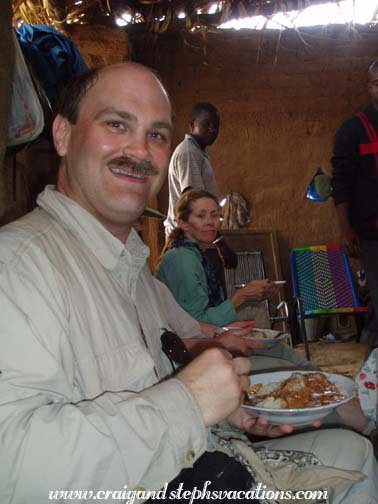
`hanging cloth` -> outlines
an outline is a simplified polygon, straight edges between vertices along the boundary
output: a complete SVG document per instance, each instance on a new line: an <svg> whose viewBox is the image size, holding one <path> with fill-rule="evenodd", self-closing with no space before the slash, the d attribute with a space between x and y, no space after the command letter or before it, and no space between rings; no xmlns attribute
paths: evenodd
<svg viewBox="0 0 378 504"><path fill-rule="evenodd" d="M70 79L74 76L86 72L88 68L75 45L69 38L53 28L43 25L31 25L24 23L21 28L16 30L20 45L26 60L31 66L42 85L50 101L54 102L59 94L59 89Z"/></svg>
<svg viewBox="0 0 378 504"><path fill-rule="evenodd" d="M250 223L249 210L249 205L247 201L240 193L236 192L230 192L226 197L226 202L224 208L222 226L223 229L236 229L244 227Z"/></svg>
<svg viewBox="0 0 378 504"><path fill-rule="evenodd" d="M25 144L34 140L41 134L44 126L44 119L43 110L38 97L22 52L19 45L16 35L14 33L13 37L15 54L15 59L12 89L12 94L10 111L8 119L8 133L7 148L14 148L17 146Z"/></svg>

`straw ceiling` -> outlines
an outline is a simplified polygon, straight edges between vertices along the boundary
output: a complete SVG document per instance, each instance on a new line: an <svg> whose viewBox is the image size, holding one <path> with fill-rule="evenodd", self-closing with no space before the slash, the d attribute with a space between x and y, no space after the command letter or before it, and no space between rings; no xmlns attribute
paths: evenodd
<svg viewBox="0 0 378 504"><path fill-rule="evenodd" d="M85 0L13 0L14 24L21 20L31 24L47 24L63 29L69 29L69 24L101 24L115 26L115 20L122 14L127 13L131 18L131 22L126 29L138 29L151 32L160 33L170 30L192 29L198 27L205 29L215 28L225 21L235 18L258 15L269 16L281 11L300 10L311 5L338 0L225 0L221 1L189 0ZM217 3L216 12L210 13L210 7Z"/></svg>

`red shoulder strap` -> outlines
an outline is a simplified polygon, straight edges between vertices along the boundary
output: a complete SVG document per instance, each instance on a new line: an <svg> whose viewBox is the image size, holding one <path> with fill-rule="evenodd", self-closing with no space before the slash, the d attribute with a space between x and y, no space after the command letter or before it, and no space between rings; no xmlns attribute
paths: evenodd
<svg viewBox="0 0 378 504"><path fill-rule="evenodd" d="M374 156L374 161L375 161L377 176L378 174L378 135L374 127L363 112L358 112L356 115L360 120L364 128L369 139L369 143L359 143L359 152L361 156L371 154Z"/></svg>
<svg viewBox="0 0 378 504"><path fill-rule="evenodd" d="M374 127L363 112L358 112L356 115L360 120L367 134L370 141L371 142L378 142L378 136L376 131Z"/></svg>

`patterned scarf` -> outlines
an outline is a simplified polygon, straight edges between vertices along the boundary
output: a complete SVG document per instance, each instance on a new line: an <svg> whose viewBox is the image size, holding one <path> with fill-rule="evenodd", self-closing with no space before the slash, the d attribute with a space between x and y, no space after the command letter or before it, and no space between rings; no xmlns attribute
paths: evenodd
<svg viewBox="0 0 378 504"><path fill-rule="evenodd" d="M195 242L192 241L185 238L179 238L174 240L170 248L177 248L184 247L189 249L196 250L201 254L201 262L206 276L209 300L208 307L213 307L217 306L222 303L225 299L224 292L219 279L215 273L214 269L210 261L204 253L198 246Z"/></svg>

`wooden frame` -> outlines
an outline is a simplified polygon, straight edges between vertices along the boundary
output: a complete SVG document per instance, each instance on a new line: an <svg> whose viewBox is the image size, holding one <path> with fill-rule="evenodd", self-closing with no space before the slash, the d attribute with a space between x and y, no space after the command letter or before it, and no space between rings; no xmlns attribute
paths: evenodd
<svg viewBox="0 0 378 504"><path fill-rule="evenodd" d="M281 267L279 257L277 239L275 230L267 228L268 229L257 229L247 228L249 229L227 230L221 230L221 234L227 238L227 242L235 252L242 251L259 251L263 253L266 276L272 280L283 280Z"/></svg>
<svg viewBox="0 0 378 504"><path fill-rule="evenodd" d="M263 229L258 229L246 228L248 229L226 230L222 229L221 234L225 237L230 248L236 252L247 251L257 251L262 252L266 277L272 280L283 280L278 248L277 239L275 230L269 228ZM281 288L277 295L271 301L274 306L278 305L285 297L285 290ZM280 330L286 330L286 324L277 323L275 327Z"/></svg>

